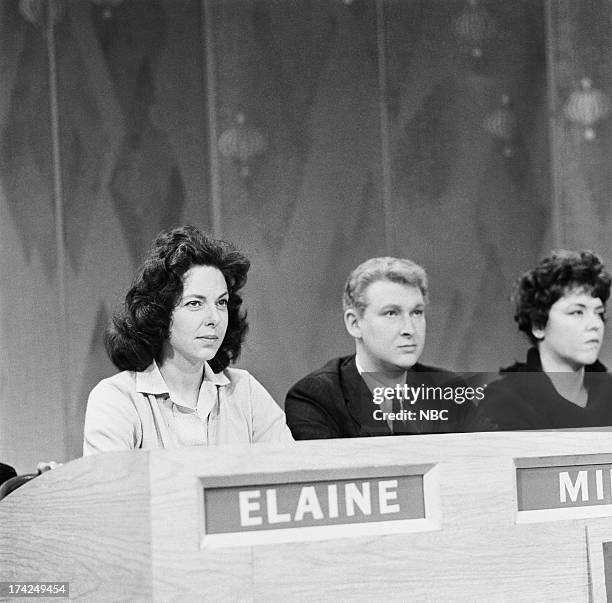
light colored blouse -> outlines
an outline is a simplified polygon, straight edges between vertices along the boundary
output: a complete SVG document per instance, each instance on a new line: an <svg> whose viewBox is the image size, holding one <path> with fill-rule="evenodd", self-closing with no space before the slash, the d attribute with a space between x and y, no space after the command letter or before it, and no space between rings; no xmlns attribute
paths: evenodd
<svg viewBox="0 0 612 603"><path fill-rule="evenodd" d="M134 449L169 448L264 442L287 443L293 440L286 423L284 413L263 386L245 370L229 368L216 375L206 362L196 409L173 401L170 397L169 390L155 361L142 372L124 371L99 382L89 395L85 420L83 453L87 455L99 452Z"/></svg>

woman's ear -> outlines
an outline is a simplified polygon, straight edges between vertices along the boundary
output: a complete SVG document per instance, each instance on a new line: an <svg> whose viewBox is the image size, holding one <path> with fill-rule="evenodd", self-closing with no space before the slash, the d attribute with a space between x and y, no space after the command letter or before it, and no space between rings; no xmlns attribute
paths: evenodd
<svg viewBox="0 0 612 603"><path fill-rule="evenodd" d="M534 337L538 340L543 340L544 338L544 329L539 327L532 327L532 333Z"/></svg>
<svg viewBox="0 0 612 603"><path fill-rule="evenodd" d="M357 339L361 337L361 333L359 316L357 310L350 308L344 312L344 318L345 326L349 334L353 337Z"/></svg>

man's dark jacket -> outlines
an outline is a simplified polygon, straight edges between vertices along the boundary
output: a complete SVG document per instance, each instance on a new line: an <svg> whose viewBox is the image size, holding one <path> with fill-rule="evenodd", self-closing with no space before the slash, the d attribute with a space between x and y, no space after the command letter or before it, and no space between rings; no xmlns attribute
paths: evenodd
<svg viewBox="0 0 612 603"><path fill-rule="evenodd" d="M376 420L372 412L378 407L373 403L373 396L357 369L354 355L333 359L319 369L309 374L294 385L286 396L285 411L288 424L295 440L394 435L386 420ZM438 401L431 403L424 401L409 407L414 410L432 408L448 410L448 421L412 421L403 424L401 430L395 429L395 435L408 435L412 434L473 431L487 431L493 428L490 424L476 417L475 407L469 401L459 405L452 401ZM408 372L408 380L433 386L455 386L463 383L452 373L442 369L417 363Z"/></svg>

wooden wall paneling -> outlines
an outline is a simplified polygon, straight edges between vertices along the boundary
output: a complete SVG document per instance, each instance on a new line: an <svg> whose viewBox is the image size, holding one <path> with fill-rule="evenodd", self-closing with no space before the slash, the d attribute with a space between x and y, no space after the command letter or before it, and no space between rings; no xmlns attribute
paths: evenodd
<svg viewBox="0 0 612 603"><path fill-rule="evenodd" d="M61 329L58 320L60 313L58 289L57 254L54 231L53 181L47 50L41 29L20 15L17 3L2 3L0 68L3 78L0 106L2 110L0 124L0 235L4 244L0 271L4 285L0 290L0 334L2 338L2 369L0 385L0 458L23 472L32 471L40 459L65 460L65 408L63 404L62 385Z"/></svg>
<svg viewBox="0 0 612 603"><path fill-rule="evenodd" d="M612 151L612 126L610 115L595 125L595 140L586 140L583 127L570 121L563 112L571 94L580 89L581 78L590 78L594 87L605 94L612 101L612 53L609 42L612 31L612 5L602 0L587 0L579 3L563 0L558 2L548 2L549 69L551 104L555 109L551 117L551 137L554 142L554 218L555 246L574 250L591 249L602 255L608 268L612 267L612 207L610 200L612 181L609 162ZM609 366L612 362L612 344L608 335L601 357Z"/></svg>

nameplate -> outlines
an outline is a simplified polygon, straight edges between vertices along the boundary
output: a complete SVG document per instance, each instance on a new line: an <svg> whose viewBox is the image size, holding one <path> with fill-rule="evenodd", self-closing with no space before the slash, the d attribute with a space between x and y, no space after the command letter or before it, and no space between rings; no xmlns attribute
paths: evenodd
<svg viewBox="0 0 612 603"><path fill-rule="evenodd" d="M588 455L581 459L573 457L571 465L564 457L549 458L550 464L546 464L547 459L538 459L537 467L516 466L518 511L533 511L601 507L612 504L612 462L598 463L580 462L588 459ZM522 459L521 465L525 465L529 460Z"/></svg>
<svg viewBox="0 0 612 603"><path fill-rule="evenodd" d="M605 580L606 600L607 603L612 603L612 542L602 542L603 552Z"/></svg>
<svg viewBox="0 0 612 603"><path fill-rule="evenodd" d="M310 470L307 475L267 474L256 481L253 475L203 479L205 531L206 535L225 534L310 528L316 529L325 526L348 526L352 524L382 524L388 522L402 522L426 519L426 501L425 474L428 468L416 467L390 470L386 467L381 469L368 468L361 471L351 468L350 473L340 470L315 472Z"/></svg>

